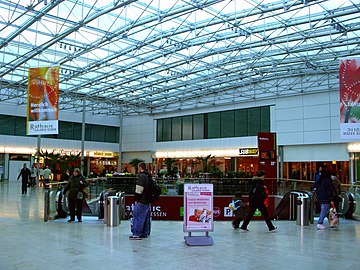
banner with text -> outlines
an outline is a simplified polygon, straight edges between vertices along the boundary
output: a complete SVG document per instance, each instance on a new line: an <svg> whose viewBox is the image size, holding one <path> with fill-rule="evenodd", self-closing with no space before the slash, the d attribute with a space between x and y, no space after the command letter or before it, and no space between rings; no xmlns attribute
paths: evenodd
<svg viewBox="0 0 360 270"><path fill-rule="evenodd" d="M58 134L58 108L59 86L59 73L60 67L58 66L52 67L29 68L28 77L28 95L27 118L27 135L57 134Z"/></svg>
<svg viewBox="0 0 360 270"><path fill-rule="evenodd" d="M213 184L185 184L184 187L184 232L205 231L213 231Z"/></svg>
<svg viewBox="0 0 360 270"><path fill-rule="evenodd" d="M360 139L360 58L356 58L354 59L345 59L340 61L339 70L340 101L340 137L343 139Z"/></svg>

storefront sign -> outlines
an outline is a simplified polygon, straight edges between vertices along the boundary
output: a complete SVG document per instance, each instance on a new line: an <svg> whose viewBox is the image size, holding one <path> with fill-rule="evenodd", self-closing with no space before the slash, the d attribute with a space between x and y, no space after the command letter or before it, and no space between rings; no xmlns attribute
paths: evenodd
<svg viewBox="0 0 360 270"><path fill-rule="evenodd" d="M258 148L240 148L239 151L239 155L242 156L257 156L258 154Z"/></svg>
<svg viewBox="0 0 360 270"><path fill-rule="evenodd" d="M58 134L58 108L59 86L59 73L60 67L56 66L54 67L29 68L28 77L28 91L27 114L27 135L57 134Z"/></svg>
<svg viewBox="0 0 360 270"><path fill-rule="evenodd" d="M345 59L340 61L339 70L340 101L340 137L343 139L360 139L360 72L360 58L355 58L353 59Z"/></svg>
<svg viewBox="0 0 360 270"><path fill-rule="evenodd" d="M94 151L90 151L89 153L88 151L88 156L93 157L106 157L110 158L113 157L117 157L118 155L118 153L110 152L106 152Z"/></svg>

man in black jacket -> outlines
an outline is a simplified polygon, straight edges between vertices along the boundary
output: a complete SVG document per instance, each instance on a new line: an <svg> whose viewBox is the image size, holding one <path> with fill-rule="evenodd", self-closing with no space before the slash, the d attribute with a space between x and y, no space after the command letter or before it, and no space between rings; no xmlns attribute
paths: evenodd
<svg viewBox="0 0 360 270"><path fill-rule="evenodd" d="M138 165L139 177L137 181L134 195L133 216L132 234L129 238L132 240L140 240L147 237L149 233L149 221L150 207L149 203L146 199L145 193L147 188L149 184L149 174L146 170L146 163L141 163Z"/></svg>
<svg viewBox="0 0 360 270"><path fill-rule="evenodd" d="M22 194L27 194L27 186L29 182L30 184L30 175L31 175L30 171L27 167L27 165L28 164L24 163L22 168L18 176L17 180L19 180L20 176L22 177Z"/></svg>
<svg viewBox="0 0 360 270"><path fill-rule="evenodd" d="M241 229L245 231L248 231L247 227L251 220L257 208L261 212L264 217L266 223L270 232L273 232L277 230L277 227L274 226L271 221L264 202L267 197L266 188L263 182L265 176L265 172L263 170L259 170L256 177L255 175L252 180L252 187L249 194L249 202L250 210L245 220L240 228Z"/></svg>

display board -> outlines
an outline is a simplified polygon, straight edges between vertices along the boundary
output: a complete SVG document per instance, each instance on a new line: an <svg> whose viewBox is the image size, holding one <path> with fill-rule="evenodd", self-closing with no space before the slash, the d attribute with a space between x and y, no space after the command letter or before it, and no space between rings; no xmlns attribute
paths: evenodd
<svg viewBox="0 0 360 270"><path fill-rule="evenodd" d="M345 59L340 61L339 68L339 76L340 98L340 137L343 139L351 139L351 140L360 138L360 70L360 58L355 58L353 59Z"/></svg>
<svg viewBox="0 0 360 270"><path fill-rule="evenodd" d="M54 67L29 68L28 83L28 95L27 118L27 135L57 134L58 134L58 111L59 89L59 74L60 66Z"/></svg>
<svg viewBox="0 0 360 270"><path fill-rule="evenodd" d="M194 232L201 231L199 232L213 231L214 224L213 221L213 184L184 184L184 232Z"/></svg>

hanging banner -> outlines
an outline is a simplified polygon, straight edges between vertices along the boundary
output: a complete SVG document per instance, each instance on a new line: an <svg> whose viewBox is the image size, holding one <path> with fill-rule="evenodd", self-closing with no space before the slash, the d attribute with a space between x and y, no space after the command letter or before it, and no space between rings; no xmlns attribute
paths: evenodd
<svg viewBox="0 0 360 270"><path fill-rule="evenodd" d="M58 108L59 86L59 73L60 67L58 66L52 67L29 68L28 77L28 95L27 118L27 135L57 134L58 134Z"/></svg>
<svg viewBox="0 0 360 270"><path fill-rule="evenodd" d="M184 184L184 232L207 231L213 231L213 184Z"/></svg>
<svg viewBox="0 0 360 270"><path fill-rule="evenodd" d="M360 58L356 58L354 59L345 59L340 61L339 70L340 99L340 137L343 139L360 139Z"/></svg>

